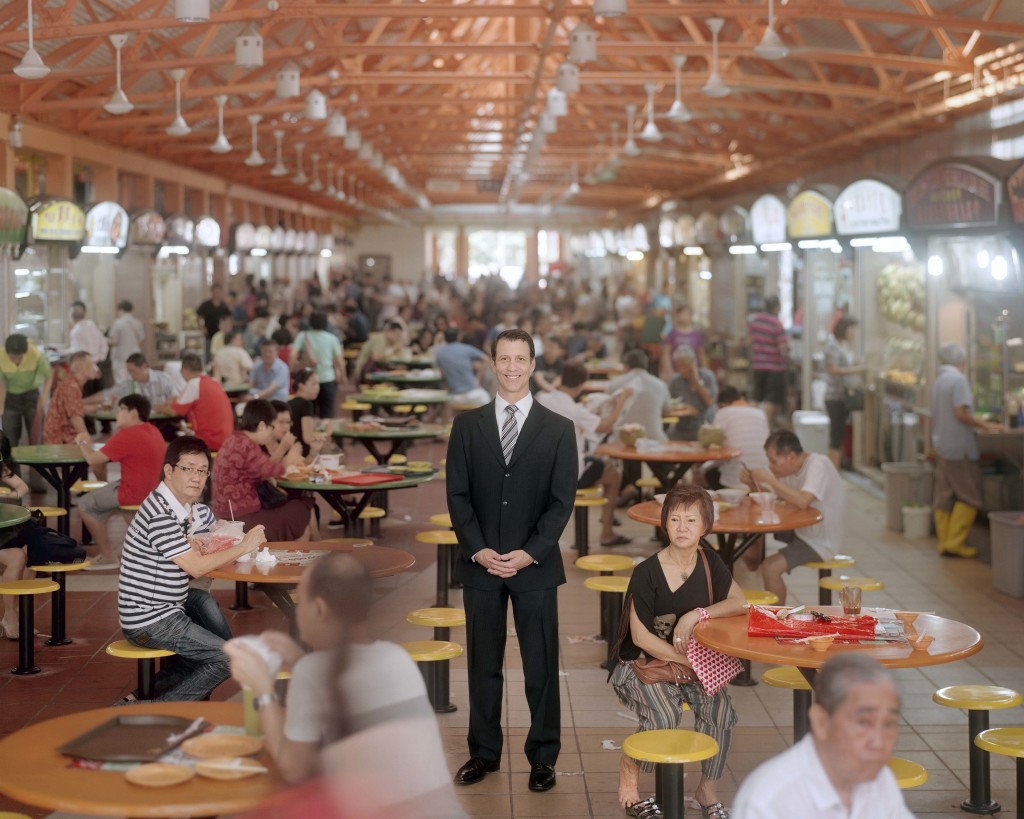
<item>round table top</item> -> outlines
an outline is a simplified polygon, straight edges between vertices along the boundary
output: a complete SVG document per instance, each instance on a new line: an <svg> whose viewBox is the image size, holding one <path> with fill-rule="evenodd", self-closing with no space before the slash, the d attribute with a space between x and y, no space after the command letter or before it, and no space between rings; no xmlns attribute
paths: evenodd
<svg viewBox="0 0 1024 819"><path fill-rule="evenodd" d="M30 510L26 507L11 503L4 502L0 504L0 529L12 527L25 522L30 518L31 514Z"/></svg>
<svg viewBox="0 0 1024 819"><path fill-rule="evenodd" d="M231 395L239 395L250 391L254 388L248 383L236 383L232 384L221 384L226 394Z"/></svg>
<svg viewBox="0 0 1024 819"><path fill-rule="evenodd" d="M624 460L635 460L649 462L688 463L699 463L715 460L728 460L741 456L741 451L730 447L721 447L714 449L707 449L694 442L670 442L665 443L663 447L652 451L640 451L632 447L626 447L620 443L608 443L600 445L594 454Z"/></svg>
<svg viewBox="0 0 1024 819"><path fill-rule="evenodd" d="M443 381L443 376L438 372L429 372L425 374L423 370L395 372L379 371L365 375L366 381L401 384L409 384L438 383Z"/></svg>
<svg viewBox="0 0 1024 819"><path fill-rule="evenodd" d="M116 421L117 413L117 409L101 409L94 411L85 413L85 417L99 421ZM179 420L185 417L172 413L155 411L150 413L149 422L160 421Z"/></svg>
<svg viewBox="0 0 1024 819"><path fill-rule="evenodd" d="M269 542L264 545L273 552L292 552L297 562L290 563L278 562L271 565L259 564L253 561L231 563L207 574L211 578L231 581L274 584L297 584L307 566L321 553L332 551L341 551L352 555L364 566L372 577L383 577L396 575L409 569L415 564L415 556L398 549L376 546L359 539L339 539L313 542Z"/></svg>
<svg viewBox="0 0 1024 819"><path fill-rule="evenodd" d="M603 359L587 360L586 365L588 372L591 376L604 376L620 374L626 372L626 367L620 362L608 361Z"/></svg>
<svg viewBox="0 0 1024 819"><path fill-rule="evenodd" d="M434 360L428 356L410 356L405 357L386 359L385 364L392 367L400 367L404 366L409 367L428 368L436 366Z"/></svg>
<svg viewBox="0 0 1024 819"><path fill-rule="evenodd" d="M77 445L73 444L45 444L39 445L16 446L12 450L12 458L17 462L27 464L51 464L86 463L85 459Z"/></svg>
<svg viewBox="0 0 1024 819"><path fill-rule="evenodd" d="M372 491L387 491L418 486L433 479L435 474L431 473L418 477L405 478L397 481L385 481L377 484L357 485L326 482L322 483L312 483L304 481L277 479L277 485L284 489L296 489L327 493L335 492L344 493L352 493Z"/></svg>
<svg viewBox="0 0 1024 819"><path fill-rule="evenodd" d="M217 724L243 725L242 703L212 702L168 702L135 705L128 709L111 707L74 713L30 725L0 740L0 792L15 800L47 810L96 815L164 818L215 816L234 814L252 809L272 794L286 787L269 755L264 752L259 760L270 769L268 773L235 781L214 780L199 776L171 788L145 788L130 784L121 772L69 768L69 758L58 753L56 748L114 717L126 715L151 714L195 718L201 716Z"/></svg>
<svg viewBox="0 0 1024 819"><path fill-rule="evenodd" d="M889 643L876 645L834 644L825 652L816 651L807 644L786 644L777 642L774 637L750 637L747 633L747 615L743 614L735 617L711 619L697 625L693 634L703 645L735 657L777 665L792 665L802 668L820 668L829 657L837 653L852 651L863 651L883 665L892 668L910 668L949 663L969 657L982 649L984 642L978 631L967 625L935 615L920 614L913 625L918 635L925 634L936 638L925 650L915 651L909 645ZM842 608L837 606L810 606L809 610L830 614L842 614ZM861 613L870 614L870 609L864 608Z"/></svg>
<svg viewBox="0 0 1024 819"><path fill-rule="evenodd" d="M415 424L398 427L387 427L371 430L353 429L350 422L343 422L335 427L332 431L332 436L342 438L391 440L429 438L437 437L446 433L446 426L437 424Z"/></svg>
<svg viewBox="0 0 1024 819"><path fill-rule="evenodd" d="M361 393L349 397L350 400L378 405L388 405L445 403L451 401L451 396L446 390L426 389L408 389L395 391L384 391L377 393Z"/></svg>
<svg viewBox="0 0 1024 819"><path fill-rule="evenodd" d="M791 504L781 501L776 501L774 517L765 517L758 506L752 500L744 499L741 503L721 512L712 529L712 533L763 533L785 531L807 527L819 523L823 520L823 515L819 510L812 507L801 509ZM628 517L639 522L656 526L661 526L662 505L656 499L633 505L627 511Z"/></svg>

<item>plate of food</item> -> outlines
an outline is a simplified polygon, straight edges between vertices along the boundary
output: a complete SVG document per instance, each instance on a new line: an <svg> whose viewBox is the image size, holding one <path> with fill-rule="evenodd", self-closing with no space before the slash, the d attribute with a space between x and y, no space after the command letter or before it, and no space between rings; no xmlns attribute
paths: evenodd
<svg viewBox="0 0 1024 819"><path fill-rule="evenodd" d="M187 754L202 759L209 759L221 757L236 757L249 756L259 752L263 746L263 741L261 737L238 734L224 734L211 733L191 738L183 743L181 747Z"/></svg>

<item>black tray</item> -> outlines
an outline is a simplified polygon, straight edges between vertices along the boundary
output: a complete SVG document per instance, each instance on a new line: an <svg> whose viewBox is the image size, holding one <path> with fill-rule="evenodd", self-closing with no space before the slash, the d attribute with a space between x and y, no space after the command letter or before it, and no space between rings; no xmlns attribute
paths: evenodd
<svg viewBox="0 0 1024 819"><path fill-rule="evenodd" d="M175 742L169 742L168 738L174 734L181 735L194 720L182 717L155 715L133 715L127 714L112 718L60 747L58 751L65 755L92 760L116 762L154 762L188 737L183 736Z"/></svg>

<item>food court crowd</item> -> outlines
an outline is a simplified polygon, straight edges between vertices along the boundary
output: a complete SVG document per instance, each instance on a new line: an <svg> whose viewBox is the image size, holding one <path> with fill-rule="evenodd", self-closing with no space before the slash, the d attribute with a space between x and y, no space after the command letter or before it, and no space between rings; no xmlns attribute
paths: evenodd
<svg viewBox="0 0 1024 819"><path fill-rule="evenodd" d="M510 602L530 722L522 747L529 764L528 790L541 794L555 787L561 742L559 587L566 583L564 533L583 493L603 498L597 547L610 556L635 543L621 531L621 517L655 522L660 540L636 560L614 619L622 628L605 636L613 697L636 717L638 743L690 723L708 747L692 797L702 817L905 817L911 815L889 766L899 729L900 697L889 669L918 648L905 642L883 651L829 651L826 663L803 644L794 655L813 688L806 735L744 780L731 806L720 788L737 719L727 684L742 670L739 662L700 639L716 620L741 621L749 599L733 575L738 562L761 577L760 595L786 609L788 575L843 558L847 497L835 433L827 455L807 451L785 422L787 342L774 296L749 318L752 379L748 391L721 382L690 309L667 294L597 291L570 278L512 291L496 276L468 285L439 280L419 286L342 272L289 305L266 284L247 280L237 291L216 283L194 313L206 332L205 354L185 353L178 367L152 368L143 354L144 331L128 301L119 305L121 328L102 333L75 303L70 356L58 365L20 334L7 337L0 358L0 478L10 503L32 503L19 453L30 465L33 445L69 448L99 482L76 500L91 571L117 571L118 621L130 645L170 650L151 691L134 690L118 703L201 701L231 677L245 689L261 719L265 748L281 778L297 788L256 812L317 810L337 816L456 817L467 815L458 797L501 769L505 737L502 703ZM240 561L261 560L268 542L285 550L331 541L339 508L306 478L320 474L349 409L360 427L386 433L396 414L430 418L447 441L443 480L456 548L453 573L464 609L468 688L467 761L451 776L428 689L405 648L375 638L367 621L374 586L359 556L327 548L302 572L294 596L293 629L234 638L207 577ZM963 540L977 507L975 421L960 348L945 344L935 389L936 517L940 554L972 557ZM645 774L678 761L664 748L638 752L624 746L618 773L618 807L638 819L676 815L682 794L647 794ZM841 432L862 369L851 354L856 317L839 316L826 352L828 415ZM4 582L28 577L28 543L18 527L0 531ZM438 385L436 404L413 388L404 405L378 400L389 378L401 386ZM5 595L1 627L7 639L21 639L16 598ZM224 538L223 521L241 522L244 535ZM959 649L963 657L982 647L975 631ZM290 671L287 695L280 697L276 673ZM837 628L861 610L832 613ZM129 519L122 541L114 521Z"/></svg>

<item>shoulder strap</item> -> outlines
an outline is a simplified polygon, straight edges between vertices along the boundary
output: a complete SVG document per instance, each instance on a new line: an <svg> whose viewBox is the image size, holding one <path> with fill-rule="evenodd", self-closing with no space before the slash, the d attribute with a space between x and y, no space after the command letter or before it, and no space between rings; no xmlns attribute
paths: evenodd
<svg viewBox="0 0 1024 819"><path fill-rule="evenodd" d="M708 595L709 605L716 603L711 580L709 563L703 547L698 547L700 556L703 561L708 590Z"/></svg>

